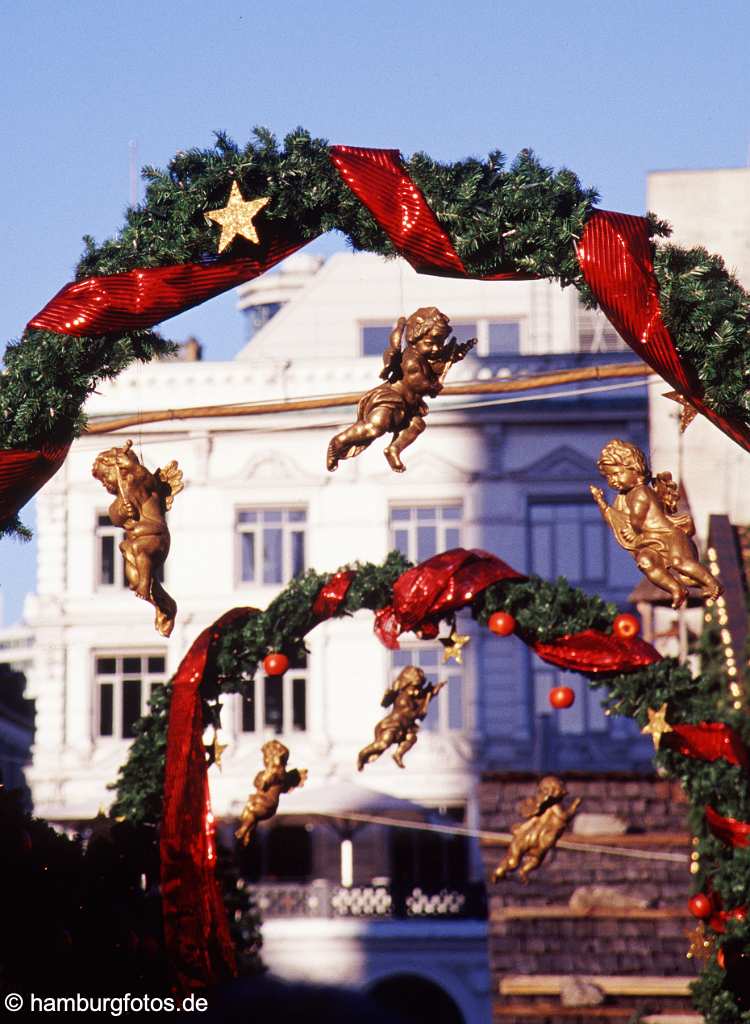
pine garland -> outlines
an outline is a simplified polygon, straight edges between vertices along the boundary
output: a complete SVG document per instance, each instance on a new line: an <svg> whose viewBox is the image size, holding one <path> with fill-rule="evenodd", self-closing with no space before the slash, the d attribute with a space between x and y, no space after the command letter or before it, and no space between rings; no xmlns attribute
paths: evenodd
<svg viewBox="0 0 750 1024"><path fill-rule="evenodd" d="M205 211L224 205L231 180L239 181L245 195L267 195L272 199L262 216L278 226L289 223L308 241L329 230L342 231L354 249L395 256L394 248L371 215L344 184L329 160L329 143L299 128L287 135L281 148L272 134L261 128L243 149L219 132L213 147L178 153L163 171L149 166L142 172L147 185L143 203L128 210L120 233L98 245L87 235L75 279L186 262L215 260L216 229L205 221ZM588 305L596 305L576 259L575 244L598 197L594 189L583 187L572 171L545 168L530 150L523 150L509 166L498 150L486 157L442 164L419 152L405 161L406 169L426 196L470 274L482 276L509 270L530 273L578 287ZM31 329L7 347L0 383L0 448L38 447L42 440L73 438L84 426L83 404L100 380L114 377L135 360L145 361L173 350L171 344L149 330L93 338L77 338ZM750 415L750 346L747 342L750 299L719 259L700 249L684 250L672 245L657 249L655 268L659 282L665 319L681 357L689 363L705 390L707 403L723 415L746 421ZM669 234L667 225L649 214L654 236Z"/></svg>

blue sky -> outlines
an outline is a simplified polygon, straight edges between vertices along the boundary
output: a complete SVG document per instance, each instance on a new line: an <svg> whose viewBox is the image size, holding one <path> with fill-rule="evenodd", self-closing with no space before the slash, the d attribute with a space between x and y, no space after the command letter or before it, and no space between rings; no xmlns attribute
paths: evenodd
<svg viewBox="0 0 750 1024"><path fill-rule="evenodd" d="M4 101L0 110L2 222L5 239L0 327L3 344L70 278L86 232L101 240L117 230L129 198L129 143L136 140L139 164L164 164L176 150L211 144L213 130L223 129L243 143L254 125L265 125L280 135L300 124L332 142L425 151L449 161L499 148L510 156L531 146L546 163L575 169L584 183L597 186L603 207L642 214L647 171L657 169L744 166L749 162L750 7L745 0L716 0L712 3L630 0L506 2L499 0L360 0L278 0L273 4L154 0L115 5L83 0L70 4L0 2L0 45ZM242 343L242 326L231 293L167 323L162 330L178 340L193 332L205 343L205 358L231 358ZM33 585L33 547L0 540L0 593L5 595L5 622L18 618L24 591ZM342 243L333 237L316 244L328 250Z"/></svg>

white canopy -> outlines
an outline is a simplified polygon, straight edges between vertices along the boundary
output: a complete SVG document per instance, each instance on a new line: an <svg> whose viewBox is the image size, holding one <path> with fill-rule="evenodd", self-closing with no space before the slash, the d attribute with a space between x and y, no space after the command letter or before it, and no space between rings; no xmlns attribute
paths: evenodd
<svg viewBox="0 0 750 1024"><path fill-rule="evenodd" d="M306 815L345 816L348 812L423 817L432 810L411 800L399 798L352 781L334 778L320 783L309 783L281 797L278 814L301 816Z"/></svg>

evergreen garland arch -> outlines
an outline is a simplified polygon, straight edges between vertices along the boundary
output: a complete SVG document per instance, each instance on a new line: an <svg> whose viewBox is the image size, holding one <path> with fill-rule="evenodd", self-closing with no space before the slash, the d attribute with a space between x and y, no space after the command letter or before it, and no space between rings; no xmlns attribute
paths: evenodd
<svg viewBox="0 0 750 1024"><path fill-rule="evenodd" d="M218 132L213 147L176 153L165 169L143 168L146 191L143 203L127 210L124 225L115 237L98 244L86 234L73 285L65 287L29 324L19 339L7 344L4 370L0 377L0 449L35 449L44 444L69 442L84 427L83 405L99 381L113 378L134 361L145 361L172 350L172 344L151 329L164 317L156 315L147 326L140 315L92 335L49 311L69 288L79 297L88 281L116 281L131 272L184 267L238 274L210 295L258 274L258 267L243 274L242 266L269 257L272 261L330 230L341 232L354 249L392 257L400 252L392 238L334 165L348 147L335 147L300 128L287 135L281 147L271 132L259 128L244 148ZM563 286L574 285L590 307L598 303L586 280L576 247L596 210L597 192L581 184L573 171L546 168L530 150L523 150L509 166L501 153L443 164L420 152L405 160L394 151L360 151L387 155L419 195L421 213L454 250L464 276L487 279L519 275L556 280ZM658 245L652 255L661 313L687 374L710 411L743 426L750 421L750 362L748 341L750 298L720 260L703 249ZM217 228L205 219L206 212L225 205L231 183L238 181L245 197L264 195L271 200L259 217L261 249L239 240L222 256L216 256ZM658 238L669 234L668 224L649 214L648 232ZM422 261L423 272L446 273L451 270ZM188 297L170 316L208 297ZM263 231L273 240L263 245Z"/></svg>
<svg viewBox="0 0 750 1024"><path fill-rule="evenodd" d="M692 878L694 891L711 891L718 909L710 923L728 958L750 946L750 926L745 913L750 887L750 847L730 844L712 825L709 807L724 820L750 823L750 788L748 784L750 729L746 712L734 708L725 677L709 663L708 671L698 676L672 658L662 658L639 639L617 642L612 628L618 609L558 578L555 582L521 576L505 565L507 575L482 587L481 582L437 613L457 574L454 558L452 576L449 572L422 620L410 626L430 638L441 623L451 623L458 608L467 608L483 628L494 612L503 611L514 616L516 636L554 664L573 669L556 658L576 638L585 637L588 651L599 649L604 659L594 668L575 666L593 687L607 691L602 702L608 713L632 717L641 728L648 723L648 711L666 705L674 733L666 735L654 758L657 772L680 782L690 802L689 826L694 836L699 870ZM216 633L215 671L200 689L204 724L219 724L220 694L243 692L267 654L275 650L293 658L303 652L305 635L329 617L346 617L366 608L375 613L376 623L387 621L398 593L419 585L448 552L415 567L394 550L381 564L353 564L328 575L311 570L290 582L264 611L254 613ZM136 727L137 737L119 775L113 813L137 823L159 822L171 688L169 683L152 698L151 711ZM709 1024L747 1021L725 970L714 956L706 965L693 995ZM694 737L718 737L722 742L712 745L709 760ZM719 623L713 618L705 637L707 651ZM472 552L494 563L504 564L485 552Z"/></svg>

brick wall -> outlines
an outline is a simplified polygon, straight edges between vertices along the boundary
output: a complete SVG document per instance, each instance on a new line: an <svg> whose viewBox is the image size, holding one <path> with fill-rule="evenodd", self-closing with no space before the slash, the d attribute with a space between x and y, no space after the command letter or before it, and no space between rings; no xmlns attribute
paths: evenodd
<svg viewBox="0 0 750 1024"><path fill-rule="evenodd" d="M666 860L650 860L590 852L583 845L580 850L554 850L525 886L512 875L489 888L490 926L490 956L495 994L504 978L517 975L591 975L691 977L697 972L694 961L686 959L687 942L683 931L693 923L686 908L689 886L689 865ZM569 773L563 776L571 797L582 796L581 813L612 814L628 823L627 834L617 843L625 848L688 855L689 841L685 820L686 804L678 787L657 778L620 773L599 774ZM521 820L517 804L534 793L538 776L524 773L494 773L483 776L480 789L481 829L508 833L512 824ZM571 895L581 886L613 886L624 899L646 900L648 907L637 911L606 907L591 916L577 916L568 908ZM539 995L497 996L495 1015L510 1020L515 1006L520 1020L531 1014L550 1021L576 1019L570 1010L554 1014L560 998ZM614 1019L619 1006L625 1021L635 1007L674 1012L691 1007L689 999L677 997L608 997L600 1010L610 1009L606 1019ZM504 847L484 841L482 847L487 879L503 854ZM596 1019L593 1009L581 1012L580 1020Z"/></svg>

